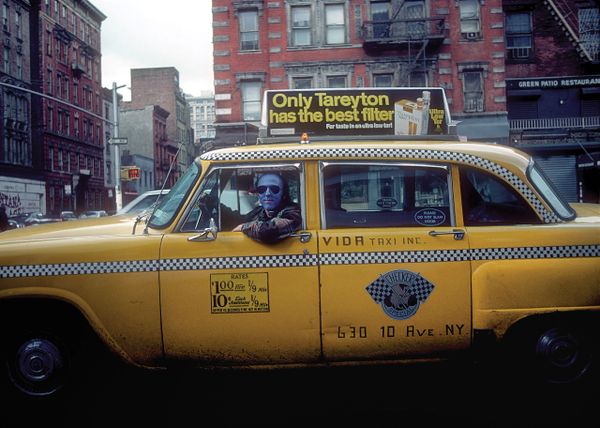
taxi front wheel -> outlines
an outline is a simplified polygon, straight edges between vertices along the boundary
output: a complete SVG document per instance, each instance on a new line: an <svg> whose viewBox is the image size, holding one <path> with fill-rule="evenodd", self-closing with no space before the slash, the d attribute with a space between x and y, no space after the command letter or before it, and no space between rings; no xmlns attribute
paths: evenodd
<svg viewBox="0 0 600 428"><path fill-rule="evenodd" d="M57 336L45 333L37 334L33 333L21 335L11 340L5 356L9 379L13 386L28 396L46 396L51 395L62 389L68 379L71 368L71 353L67 344Z"/></svg>
<svg viewBox="0 0 600 428"><path fill-rule="evenodd" d="M4 372L3 376L12 390L22 397L55 397L62 394L71 387L75 388L92 373L95 364L97 352L93 336L88 329L73 322L69 324L59 323L52 325L44 325L38 321L22 324L18 330L9 335L2 338L3 342L1 356Z"/></svg>

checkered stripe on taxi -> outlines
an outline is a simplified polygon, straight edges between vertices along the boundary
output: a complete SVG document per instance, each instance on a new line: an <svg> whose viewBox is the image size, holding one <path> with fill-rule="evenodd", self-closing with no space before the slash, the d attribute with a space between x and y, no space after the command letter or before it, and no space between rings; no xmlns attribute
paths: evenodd
<svg viewBox="0 0 600 428"><path fill-rule="evenodd" d="M167 259L161 260L160 264L161 270L167 271L190 270L238 269L259 267L264 268L295 267L314 266L318 264L318 256L315 254L311 255L297 254L292 255L262 256L227 257L205 258L187 258Z"/></svg>
<svg viewBox="0 0 600 428"><path fill-rule="evenodd" d="M526 259L578 258L583 257L600 257L600 245L583 245L579 246L554 246L499 248L452 250L409 251L397 252L374 252L352 253L325 253L320 255L319 261L321 265L344 265L369 264L417 263L472 261L499 260Z"/></svg>
<svg viewBox="0 0 600 428"><path fill-rule="evenodd" d="M600 257L600 245L582 245L578 246L556 246L447 250L387 252L370 252L306 254L263 256L219 257L209 258L179 258L156 260L123 261L28 265L0 266L0 278L13 278L70 275L80 275L169 271L198 270L305 267L324 265L390 264L498 260L529 259L576 258Z"/></svg>
<svg viewBox="0 0 600 428"><path fill-rule="evenodd" d="M30 277L47 276L74 275L99 274L116 273L149 272L158 270L159 260L131 260L129 261L91 262L77 263L46 264L36 265L27 265L5 266L0 267L0 278Z"/></svg>
<svg viewBox="0 0 600 428"><path fill-rule="evenodd" d="M207 152L200 157L205 160L232 161L240 160L309 159L323 159L336 158L340 159L355 158L396 158L426 160L440 160L457 162L479 167L503 178L516 188L531 204L537 212L543 219L545 223L556 223L561 222L560 218L546 208L542 202L532 190L517 176L503 167L489 160L474 155L437 150L388 148L309 148L304 147L264 151L228 152Z"/></svg>

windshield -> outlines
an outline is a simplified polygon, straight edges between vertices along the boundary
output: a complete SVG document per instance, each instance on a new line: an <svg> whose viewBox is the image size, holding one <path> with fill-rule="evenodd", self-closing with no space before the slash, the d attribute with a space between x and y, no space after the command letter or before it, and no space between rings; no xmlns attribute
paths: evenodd
<svg viewBox="0 0 600 428"><path fill-rule="evenodd" d="M173 220L179 211L180 207L196 181L200 173L200 169L197 163L193 162L189 168L173 187L168 194L164 195L156 209L149 220L149 226L153 228L162 229L169 225Z"/></svg>
<svg viewBox="0 0 600 428"><path fill-rule="evenodd" d="M566 220L574 218L575 213L568 203L563 200L554 187L553 183L549 180L539 166L532 162L529 167L528 173L531 181L538 191L561 218Z"/></svg>

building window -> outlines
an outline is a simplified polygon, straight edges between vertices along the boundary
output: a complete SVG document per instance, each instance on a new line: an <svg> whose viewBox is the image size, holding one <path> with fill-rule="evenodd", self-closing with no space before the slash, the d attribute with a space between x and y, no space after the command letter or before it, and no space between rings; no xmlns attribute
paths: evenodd
<svg viewBox="0 0 600 428"><path fill-rule="evenodd" d="M15 23L16 37L20 39L22 39L23 36L22 31L22 17L21 13L17 11L15 14Z"/></svg>
<svg viewBox="0 0 600 428"><path fill-rule="evenodd" d="M52 34L50 31L46 31L46 52L47 56L52 56Z"/></svg>
<svg viewBox="0 0 600 428"><path fill-rule="evenodd" d="M459 6L460 10L460 28L462 37L469 39L478 39L480 36L480 9L478 0L460 0Z"/></svg>
<svg viewBox="0 0 600 428"><path fill-rule="evenodd" d="M312 32L311 10L311 6L293 6L291 9L292 46L310 46L312 43L311 30Z"/></svg>
<svg viewBox="0 0 600 428"><path fill-rule="evenodd" d="M505 31L506 35L507 59L527 59L531 58L532 52L532 33L531 12L514 12L512 13L506 13L506 27Z"/></svg>
<svg viewBox="0 0 600 428"><path fill-rule="evenodd" d="M250 82L244 82L241 84L242 100L242 112L244 121L258 121L261 117L261 82L255 81Z"/></svg>
<svg viewBox="0 0 600 428"><path fill-rule="evenodd" d="M19 79L23 79L23 59L22 54L18 53L16 55L16 77Z"/></svg>
<svg viewBox="0 0 600 428"><path fill-rule="evenodd" d="M313 77L293 77L292 80L291 88L294 89L309 89L313 87Z"/></svg>
<svg viewBox="0 0 600 428"><path fill-rule="evenodd" d="M428 86L427 81L427 73L423 71L412 71L409 75L409 86L416 87L423 87Z"/></svg>
<svg viewBox="0 0 600 428"><path fill-rule="evenodd" d="M338 75L336 76L327 76L326 80L327 84L327 87L332 88L346 88L347 86L347 76L342 76Z"/></svg>
<svg viewBox="0 0 600 428"><path fill-rule="evenodd" d="M465 71L463 74L464 112L483 112L484 108L483 75L481 71Z"/></svg>
<svg viewBox="0 0 600 428"><path fill-rule="evenodd" d="M600 60L600 8L579 8L579 31L581 43L590 56L592 60L596 62Z"/></svg>
<svg viewBox="0 0 600 428"><path fill-rule="evenodd" d="M340 44L345 43L346 39L345 38L345 10L343 4L329 4L325 6L326 44Z"/></svg>
<svg viewBox="0 0 600 428"><path fill-rule="evenodd" d="M3 52L3 69L5 73L10 74L10 50L8 47L4 47Z"/></svg>
<svg viewBox="0 0 600 428"><path fill-rule="evenodd" d="M393 74L391 73L379 73L373 75L373 86L376 87L392 87L393 85Z"/></svg>
<svg viewBox="0 0 600 428"><path fill-rule="evenodd" d="M49 163L49 169L50 171L54 171L54 150L51 146L49 149L48 159Z"/></svg>
<svg viewBox="0 0 600 428"><path fill-rule="evenodd" d="M258 50L259 48L258 16L258 11L254 10L250 10L248 11L241 11L239 14L240 44L240 50L245 51Z"/></svg>
<svg viewBox="0 0 600 428"><path fill-rule="evenodd" d="M47 93L50 95L52 95L53 91L53 73L51 69L48 69L47 72Z"/></svg>
<svg viewBox="0 0 600 428"><path fill-rule="evenodd" d="M2 19L3 27L3 31L8 32L10 31L9 26L9 17L8 19L9 13L9 6L5 3L3 3L3 12Z"/></svg>
<svg viewBox="0 0 600 428"><path fill-rule="evenodd" d="M389 31L390 29L390 0L386 1L372 1L370 5L371 20L374 21L373 26L373 38L386 38L390 37Z"/></svg>
<svg viewBox="0 0 600 428"><path fill-rule="evenodd" d="M53 108L50 104L47 108L47 128L49 131L53 131L54 130L53 113Z"/></svg>

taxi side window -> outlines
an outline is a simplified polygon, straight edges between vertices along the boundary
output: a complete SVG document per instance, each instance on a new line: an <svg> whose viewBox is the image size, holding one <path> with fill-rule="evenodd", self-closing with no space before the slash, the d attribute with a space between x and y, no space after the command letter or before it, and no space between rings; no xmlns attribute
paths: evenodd
<svg viewBox="0 0 600 428"><path fill-rule="evenodd" d="M461 167L460 176L464 223L467 226L494 225L535 224L541 223L540 218L522 196L513 188L498 177L478 169L467 167Z"/></svg>
<svg viewBox="0 0 600 428"><path fill-rule="evenodd" d="M326 228L395 227L402 226L407 227L451 225L449 189L449 176L447 168L442 166L406 165L386 165L382 164L366 165L332 165L325 166L323 170L324 187L325 218Z"/></svg>
<svg viewBox="0 0 600 428"><path fill-rule="evenodd" d="M215 170L207 177L203 181L196 199L188 213L181 230L183 232L188 232L201 230L209 226L211 217L220 231L230 231L238 225L251 220L255 213L259 203L256 187L257 180L260 175L267 172L277 172L287 181L289 190L290 198L293 203L299 204L300 196L300 175L298 169L294 167L283 167L277 168L265 166L266 167L238 168L220 168Z"/></svg>

